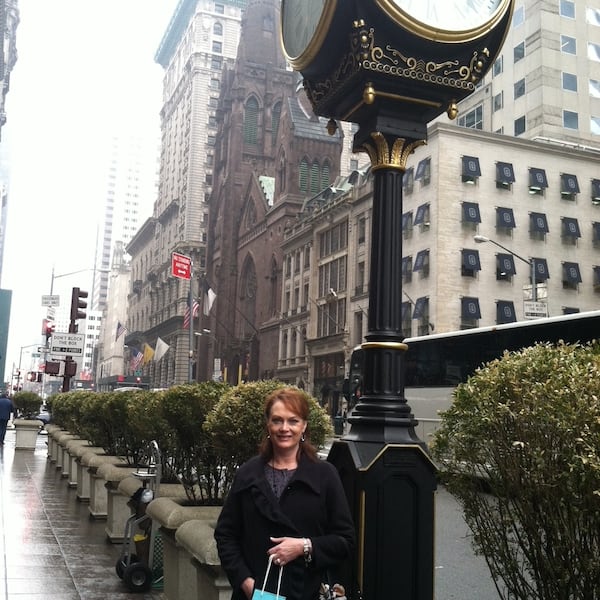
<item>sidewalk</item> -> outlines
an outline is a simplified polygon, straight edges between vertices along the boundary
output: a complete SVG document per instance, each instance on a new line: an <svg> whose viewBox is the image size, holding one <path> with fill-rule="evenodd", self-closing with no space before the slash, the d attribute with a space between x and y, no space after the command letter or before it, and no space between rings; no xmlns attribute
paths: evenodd
<svg viewBox="0 0 600 600"><path fill-rule="evenodd" d="M90 520L87 505L76 501L76 490L69 489L59 470L47 459L46 435L38 435L36 451L14 450L15 430L7 430L5 445L0 447L0 547L2 562L0 569L0 600L151 600L165 599L160 590L137 595L130 593L116 574L115 565L122 547L107 542L103 521Z"/></svg>
<svg viewBox="0 0 600 600"><path fill-rule="evenodd" d="M122 547L108 543L105 532L105 522L90 520L88 506L77 501L75 489L69 489L60 471L47 458L46 434L38 435L36 451L14 450L15 431L8 430L4 447L0 446L0 549L2 562L0 566L0 600L167 600L159 590L144 594L133 594L128 592L122 580L116 575L115 566ZM436 600L497 600L498 596L483 558L474 554L460 508L444 488L439 488L436 495L436 512L435 537L436 543L435 580Z"/></svg>

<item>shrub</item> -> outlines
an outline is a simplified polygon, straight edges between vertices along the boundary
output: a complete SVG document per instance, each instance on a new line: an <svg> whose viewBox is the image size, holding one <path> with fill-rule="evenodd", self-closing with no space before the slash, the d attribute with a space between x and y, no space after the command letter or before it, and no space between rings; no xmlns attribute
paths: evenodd
<svg viewBox="0 0 600 600"><path fill-rule="evenodd" d="M265 380L241 384L228 390L207 418L204 427L213 440L214 446L226 468L224 472L220 494L224 497L229 489L236 468L256 454L261 441L265 435L264 403L268 394L286 384L276 380ZM326 437L332 433L330 420L326 412L318 403L316 399L305 393L310 405L307 434L314 445L319 448L324 444Z"/></svg>
<svg viewBox="0 0 600 600"><path fill-rule="evenodd" d="M13 398L13 404L21 417L27 419L33 419L39 412L42 402L41 397L36 393L29 391L20 391L15 394Z"/></svg>
<svg viewBox="0 0 600 600"><path fill-rule="evenodd" d="M82 415L82 408L87 397L95 392L85 391L73 391L65 393L55 394L46 403L51 405L53 423L70 432L84 438L81 427Z"/></svg>
<svg viewBox="0 0 600 600"><path fill-rule="evenodd" d="M444 481L463 506L466 520L473 532L475 549L485 556L501 598L524 600L564 600L577 599L596 600L600 598L600 431L600 347L595 345L540 344L516 353L510 353L478 370L474 376L456 389L454 404L442 416L442 424L434 438L431 451L445 466Z"/></svg>

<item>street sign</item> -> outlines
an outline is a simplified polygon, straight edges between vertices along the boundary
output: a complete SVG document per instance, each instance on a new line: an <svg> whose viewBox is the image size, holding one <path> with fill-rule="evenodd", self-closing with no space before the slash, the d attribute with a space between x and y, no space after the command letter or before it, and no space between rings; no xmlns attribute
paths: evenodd
<svg viewBox="0 0 600 600"><path fill-rule="evenodd" d="M45 307L58 307L60 304L60 296L58 295L42 295L42 306Z"/></svg>
<svg viewBox="0 0 600 600"><path fill-rule="evenodd" d="M190 280L191 279L192 263L191 257L174 252L172 254L172 275L178 278Z"/></svg>
<svg viewBox="0 0 600 600"><path fill-rule="evenodd" d="M85 338L85 334L69 333L62 333L54 332L51 339L50 346L50 352L54 354L74 356L83 356L84 342Z"/></svg>
<svg viewBox="0 0 600 600"><path fill-rule="evenodd" d="M532 319L543 318L548 316L547 308L547 304L545 302L533 301L524 301L524 319Z"/></svg>

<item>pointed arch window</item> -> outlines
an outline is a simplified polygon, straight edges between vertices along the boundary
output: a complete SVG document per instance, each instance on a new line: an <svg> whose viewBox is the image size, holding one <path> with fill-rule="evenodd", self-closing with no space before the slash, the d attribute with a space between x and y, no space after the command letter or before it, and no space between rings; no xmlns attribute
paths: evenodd
<svg viewBox="0 0 600 600"><path fill-rule="evenodd" d="M308 192L308 172L309 168L308 164L308 160L304 158L300 161L299 176L299 190L302 192Z"/></svg>
<svg viewBox="0 0 600 600"><path fill-rule="evenodd" d="M244 113L244 120L243 133L244 143L254 145L258 144L258 115L259 107L257 99L254 97L250 97L246 103Z"/></svg>
<svg viewBox="0 0 600 600"><path fill-rule="evenodd" d="M321 173L321 189L324 189L330 186L330 166L329 161L325 160L322 166Z"/></svg>
<svg viewBox="0 0 600 600"><path fill-rule="evenodd" d="M311 194L317 194L320 190L320 169L318 161L314 160L311 166L310 175L310 190Z"/></svg>

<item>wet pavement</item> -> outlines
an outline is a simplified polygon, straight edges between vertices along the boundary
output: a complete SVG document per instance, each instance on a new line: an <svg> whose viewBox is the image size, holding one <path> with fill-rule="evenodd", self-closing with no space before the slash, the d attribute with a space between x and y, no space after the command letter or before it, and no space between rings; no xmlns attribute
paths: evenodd
<svg viewBox="0 0 600 600"><path fill-rule="evenodd" d="M15 450L15 431L8 429L4 446L0 446L0 600L166 600L166 596L158 589L143 594L129 592L114 570L123 545L108 542L105 530L105 521L90 519L88 505L77 500L75 489L69 487L60 470L47 457L46 433L39 434L35 451ZM474 554L470 542L470 534L462 516L462 511L451 495L442 486L436 494L435 600L497 600L498 596L483 558Z"/></svg>
<svg viewBox="0 0 600 600"><path fill-rule="evenodd" d="M105 531L105 522L90 519L88 505L77 500L75 489L69 488L59 469L47 459L46 435L38 434L36 450L15 450L14 430L8 430L4 446L0 446L0 548L1 555L0 576L0 600L104 600L108 599L165 600L161 590L152 590L144 594L128 592L124 582L116 575L115 566L122 549L121 545L108 542Z"/></svg>

